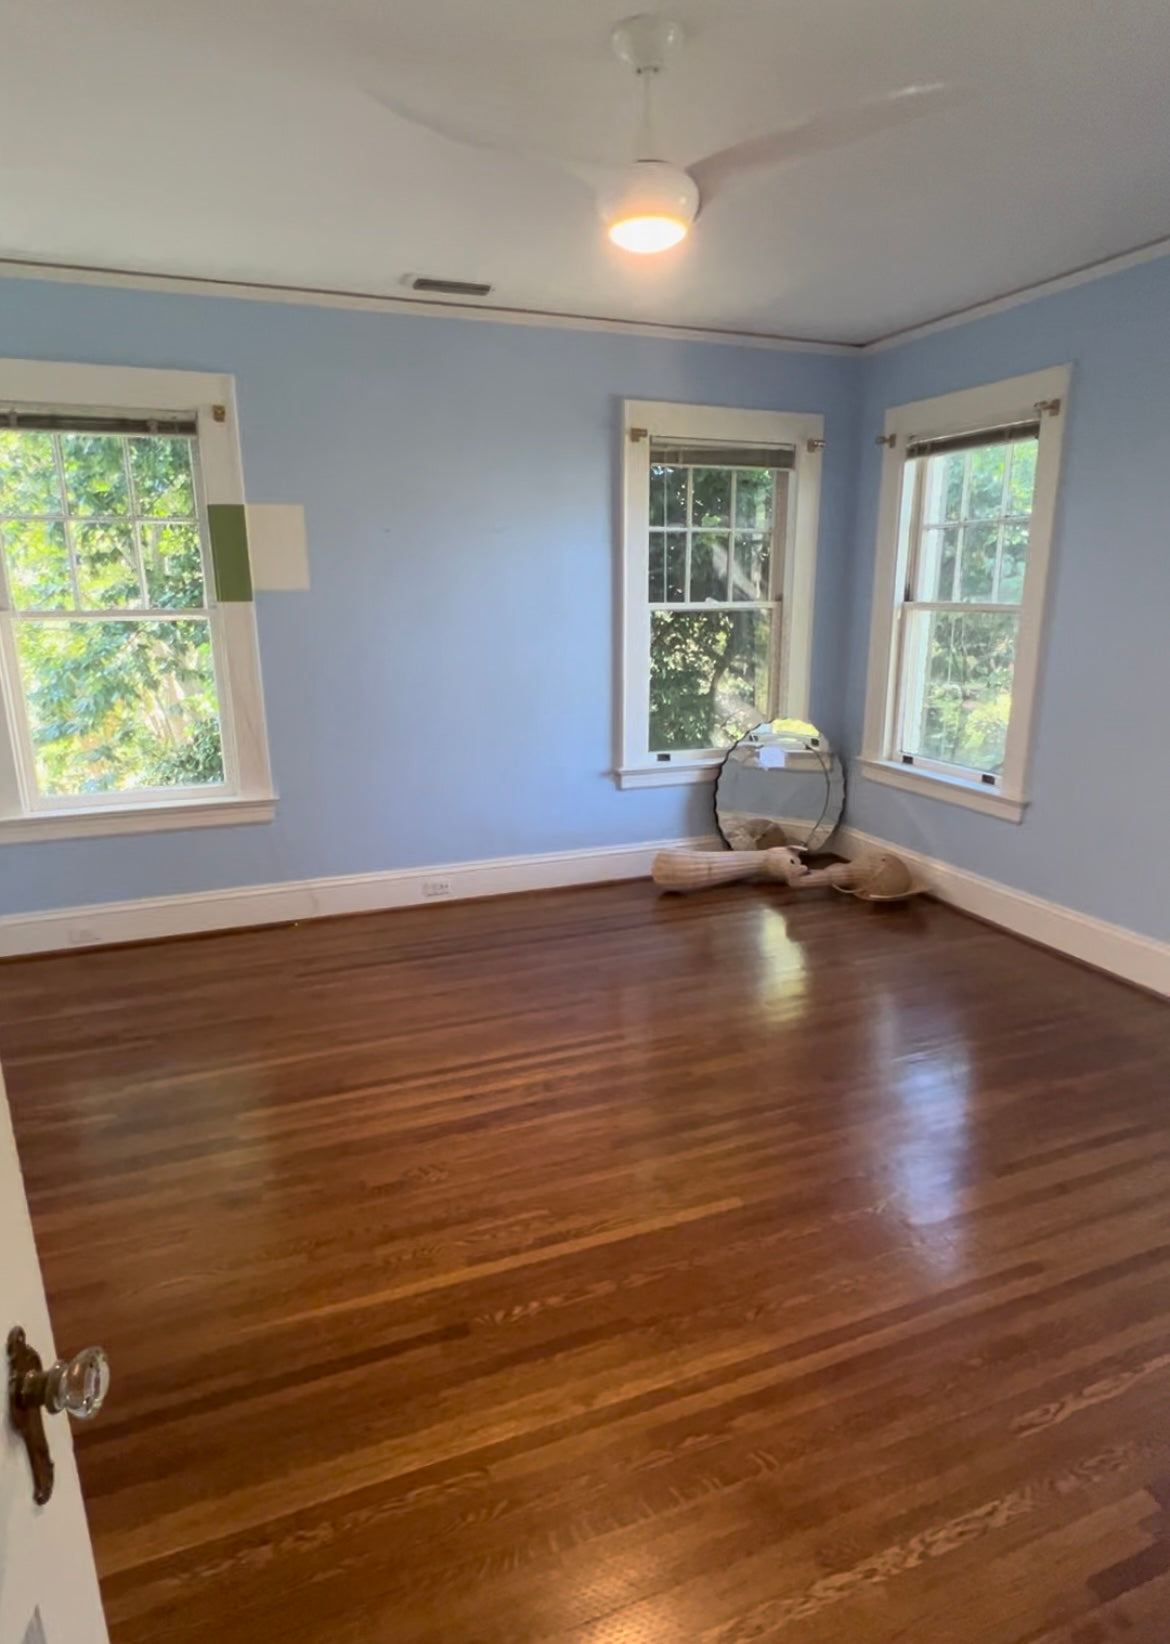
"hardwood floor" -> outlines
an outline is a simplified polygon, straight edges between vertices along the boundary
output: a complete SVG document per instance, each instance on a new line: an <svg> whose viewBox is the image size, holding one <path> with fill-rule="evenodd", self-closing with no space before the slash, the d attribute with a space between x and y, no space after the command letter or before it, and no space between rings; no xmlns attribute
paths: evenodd
<svg viewBox="0 0 1170 1644"><path fill-rule="evenodd" d="M114 1643L433 1644L831 1644L1163 1644L1170 1639L1170 1007L928 903L888 910L746 886L675 901L634 883L11 964L0 968L0 1043L59 1342L104 1341L115 1367L110 1404L78 1446Z"/></svg>

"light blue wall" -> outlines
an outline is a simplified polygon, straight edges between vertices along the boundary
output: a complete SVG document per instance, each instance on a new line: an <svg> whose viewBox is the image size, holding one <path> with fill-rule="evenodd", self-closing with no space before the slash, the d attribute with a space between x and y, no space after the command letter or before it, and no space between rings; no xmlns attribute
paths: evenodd
<svg viewBox="0 0 1170 1644"><path fill-rule="evenodd" d="M855 779L847 811L854 826L1028 892L1163 939L1170 938L1170 396L1170 260L1160 260L866 358L853 604L850 615L847 744L856 750L861 741L880 458L870 436L880 430L886 407L1068 361L1074 364L1032 775L1032 802L1020 826Z"/></svg>
<svg viewBox="0 0 1170 1644"><path fill-rule="evenodd" d="M1170 260L1162 260L862 359L613 335L34 282L0 281L0 355L232 371L237 379L249 499L306 503L313 591L259 596L261 654L280 807L270 826L0 847L0 913L706 832L708 788L618 793L613 782L614 552L620 400L634 397L825 412L828 438L820 536L813 712L828 734L854 750L860 746L880 458L871 441L887 406L1071 360L1074 370L1029 812L1020 826L854 780L848 814L855 826L1019 888L1156 936L1170 939L1170 875L1164 867L1170 789Z"/></svg>
<svg viewBox="0 0 1170 1644"><path fill-rule="evenodd" d="M838 736L845 705L842 607L848 596L860 359L657 339L0 279L0 355L228 371L236 375L248 499L306 504L313 590L259 596L261 656L279 808L273 825L0 847L0 913L329 875L637 841L709 831L708 787L619 793L606 773L613 765L614 551L620 400L632 397L825 413L828 443L821 520L813 710L829 735Z"/></svg>

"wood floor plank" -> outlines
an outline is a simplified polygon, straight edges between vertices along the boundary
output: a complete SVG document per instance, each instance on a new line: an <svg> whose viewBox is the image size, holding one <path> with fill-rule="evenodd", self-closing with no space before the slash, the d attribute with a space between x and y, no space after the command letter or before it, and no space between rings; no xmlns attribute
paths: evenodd
<svg viewBox="0 0 1170 1644"><path fill-rule="evenodd" d="M681 901L632 883L11 963L0 967L0 1045L56 1329L62 1344L102 1339L115 1365L109 1407L77 1444L114 1643L279 1638L295 1644L742 1644L761 1639L868 1644L1168 1644L1170 1621L1170 1007L930 903L876 912L835 898L740 886Z"/></svg>

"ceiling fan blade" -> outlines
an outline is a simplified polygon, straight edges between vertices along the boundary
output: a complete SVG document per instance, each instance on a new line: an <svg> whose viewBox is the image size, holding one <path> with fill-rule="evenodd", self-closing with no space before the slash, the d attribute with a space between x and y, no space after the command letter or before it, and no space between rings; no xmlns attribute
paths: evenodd
<svg viewBox="0 0 1170 1644"><path fill-rule="evenodd" d="M812 154L844 146L908 122L964 103L971 94L963 87L938 83L908 86L852 106L819 113L788 126L710 154L688 168L705 202L748 174Z"/></svg>
<svg viewBox="0 0 1170 1644"><path fill-rule="evenodd" d="M496 141L457 123L438 122L406 105L386 97L378 92L369 92L370 96L383 108L397 118L414 127L425 130L454 145L511 159L517 159L538 164L547 169L555 169L559 174L569 173L595 190L610 180L619 168L573 156L558 155L522 145Z"/></svg>

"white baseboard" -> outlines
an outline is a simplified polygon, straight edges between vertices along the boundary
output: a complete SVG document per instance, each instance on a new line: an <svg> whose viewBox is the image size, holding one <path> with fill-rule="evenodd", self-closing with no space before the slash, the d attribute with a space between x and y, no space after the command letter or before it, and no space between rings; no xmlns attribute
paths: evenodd
<svg viewBox="0 0 1170 1644"><path fill-rule="evenodd" d="M718 841L703 838L667 840L306 880L91 905L0 917L0 957L144 940L502 894L646 877L657 850L674 847L708 848ZM427 894L436 881L447 883L449 894Z"/></svg>
<svg viewBox="0 0 1170 1644"><path fill-rule="evenodd" d="M849 858L868 848L894 851L911 865L938 899L1033 941L1056 950L1164 996L1170 997L1170 944L1043 899L846 826L834 836L833 849Z"/></svg>
<svg viewBox="0 0 1170 1644"><path fill-rule="evenodd" d="M6 957L152 939L462 899L646 877L656 851L670 847L713 848L720 842L709 837L657 841L253 886L0 916L0 957ZM847 857L866 849L892 849L909 862L937 898L1024 937L1088 963L1170 998L1170 944L1064 907L846 826L835 834L832 847ZM447 881L450 895L430 897L423 888L435 881Z"/></svg>

